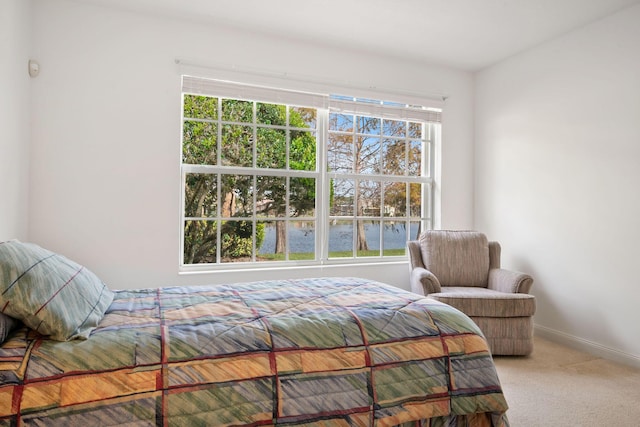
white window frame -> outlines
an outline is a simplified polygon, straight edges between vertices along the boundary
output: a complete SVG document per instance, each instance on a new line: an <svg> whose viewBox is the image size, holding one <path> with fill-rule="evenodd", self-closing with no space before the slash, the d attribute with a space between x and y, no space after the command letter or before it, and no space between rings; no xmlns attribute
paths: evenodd
<svg viewBox="0 0 640 427"><path fill-rule="evenodd" d="M273 169L275 170L225 166L222 172L218 166L180 164L181 174L179 267L181 272L263 268L285 268L293 266L306 266L392 262L407 259L407 253L403 256L356 256L356 240L354 235L353 257L330 258L328 238L330 217L329 213L330 191L328 181L332 178L360 179L364 175L347 174L327 171L328 137L328 124L330 112L338 112L399 120L424 122L423 132L430 128L431 133L427 139L428 149L422 149L421 176L365 175L366 180L389 182L422 183L422 203L420 219L412 219L407 209L406 222L420 220L422 230L434 227L435 152L441 136L440 125L442 108L438 107L416 107L395 102L390 103L331 96L317 93L280 89L257 85L251 85L194 76L182 75L181 113L183 110L184 94L204 95L219 98L227 98L317 108L316 131L317 135L316 154L317 169L313 172L307 171ZM188 173L204 173L218 174L269 175L287 177L312 177L316 179L316 202L315 217L288 218L284 221L295 221L316 220L315 259L306 261L254 261L257 250L254 238L253 261L199 264L183 264L185 216L184 210L185 180ZM182 159L182 132L184 119L181 115L180 159ZM384 213L379 217L367 216L366 220L383 221ZM262 220L254 211L251 220ZM220 239L217 239L218 255L220 252ZM407 226L407 240L411 237ZM217 152L219 166L221 153ZM381 249L383 237L381 232L380 243ZM218 200L220 200L220 188L218 188ZM354 226L357 219L354 211Z"/></svg>

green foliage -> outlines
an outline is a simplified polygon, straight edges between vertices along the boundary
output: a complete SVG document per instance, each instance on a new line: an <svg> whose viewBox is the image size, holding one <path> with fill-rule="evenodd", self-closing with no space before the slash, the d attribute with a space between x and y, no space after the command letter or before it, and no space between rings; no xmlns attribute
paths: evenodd
<svg viewBox="0 0 640 427"><path fill-rule="evenodd" d="M209 119L216 120L218 116L218 98L206 97L207 96L189 95L184 95L183 114L185 118L204 119Z"/></svg>
<svg viewBox="0 0 640 427"><path fill-rule="evenodd" d="M188 221L185 227L184 258L184 264L209 263L216 263L217 246L216 221ZM239 258L250 258L252 254L252 240L253 226L251 221L243 220L239 221L227 221L222 224L221 231L221 257L227 261ZM265 237L265 223L256 223L256 246L261 247Z"/></svg>
<svg viewBox="0 0 640 427"><path fill-rule="evenodd" d="M205 263L215 263L217 251L216 238L216 222L201 220L199 221L186 221L184 233L184 264Z"/></svg>
<svg viewBox="0 0 640 427"><path fill-rule="evenodd" d="M183 125L183 162L191 164L216 164L216 140L217 138L216 125L210 123L191 121L185 121Z"/></svg>
<svg viewBox="0 0 640 427"><path fill-rule="evenodd" d="M316 164L316 140L312 133L304 131L291 131L291 145L289 158L290 164L290 168L294 170L301 170L310 171L315 170Z"/></svg>
<svg viewBox="0 0 640 427"><path fill-rule="evenodd" d="M286 133L283 129L263 128L258 128L257 133L257 157L256 162L258 168L283 169L286 167Z"/></svg>
<svg viewBox="0 0 640 427"><path fill-rule="evenodd" d="M286 125L286 106L273 104L257 103L256 106L256 117L258 124L277 125L283 126Z"/></svg>
<svg viewBox="0 0 640 427"><path fill-rule="evenodd" d="M222 99L222 121L251 123L253 118L253 102L249 101L243 101L231 99Z"/></svg>
<svg viewBox="0 0 640 427"><path fill-rule="evenodd" d="M253 129L249 126L225 124L222 130L221 152L222 164L229 166L236 166L251 167L253 156Z"/></svg>
<svg viewBox="0 0 640 427"><path fill-rule="evenodd" d="M253 229L253 224L249 221L228 221L223 224L221 231L221 253L223 258L229 258L233 259L242 258L251 258L253 249L252 241ZM265 225L259 222L256 226L256 246L259 247L264 239L265 233Z"/></svg>

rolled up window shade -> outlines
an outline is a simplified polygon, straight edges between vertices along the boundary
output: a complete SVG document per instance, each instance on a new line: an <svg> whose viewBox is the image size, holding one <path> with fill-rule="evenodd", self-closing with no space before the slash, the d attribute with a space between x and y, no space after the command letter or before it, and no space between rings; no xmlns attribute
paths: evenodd
<svg viewBox="0 0 640 427"><path fill-rule="evenodd" d="M328 95L259 86L249 85L225 81L189 76L184 75L182 79L182 91L190 94L229 98L290 105L320 108L327 108L329 100Z"/></svg>
<svg viewBox="0 0 640 427"><path fill-rule="evenodd" d="M424 121L432 123L441 123L442 110L437 108L366 99L361 99L335 95L330 95L254 85L241 84L234 82L184 75L182 75L182 92L190 94L265 102L328 109L333 112L411 121Z"/></svg>
<svg viewBox="0 0 640 427"><path fill-rule="evenodd" d="M344 97L335 100L333 96L329 101L330 111L363 116L384 117L383 118L411 121L422 121L434 123L440 123L442 113L441 109L427 108L419 106L404 105L397 103L386 103L382 101L365 100L365 101L343 99Z"/></svg>

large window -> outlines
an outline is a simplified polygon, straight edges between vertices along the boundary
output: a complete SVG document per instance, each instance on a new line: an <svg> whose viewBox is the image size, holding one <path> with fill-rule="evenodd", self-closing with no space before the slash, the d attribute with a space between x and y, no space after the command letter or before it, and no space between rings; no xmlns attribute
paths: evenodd
<svg viewBox="0 0 640 427"><path fill-rule="evenodd" d="M243 265L250 263L282 265L394 259L405 256L407 241L432 224L433 146L439 136L439 112L418 107L338 96L327 96L239 85L184 76L183 80L182 177L183 181L182 260L182 266Z"/></svg>

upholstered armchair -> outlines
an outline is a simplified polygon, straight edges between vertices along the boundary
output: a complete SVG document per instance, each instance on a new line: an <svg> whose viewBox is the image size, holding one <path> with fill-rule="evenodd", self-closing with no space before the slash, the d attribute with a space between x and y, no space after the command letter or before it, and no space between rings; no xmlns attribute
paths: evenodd
<svg viewBox="0 0 640 427"><path fill-rule="evenodd" d="M529 355L533 349L533 316L535 312L535 297L528 294L533 284L533 278L526 274L500 268L501 246L496 242L489 242L486 236L480 232L430 230L421 234L419 240L408 242L411 290L453 306L469 316L480 327L488 342L493 355Z"/></svg>

